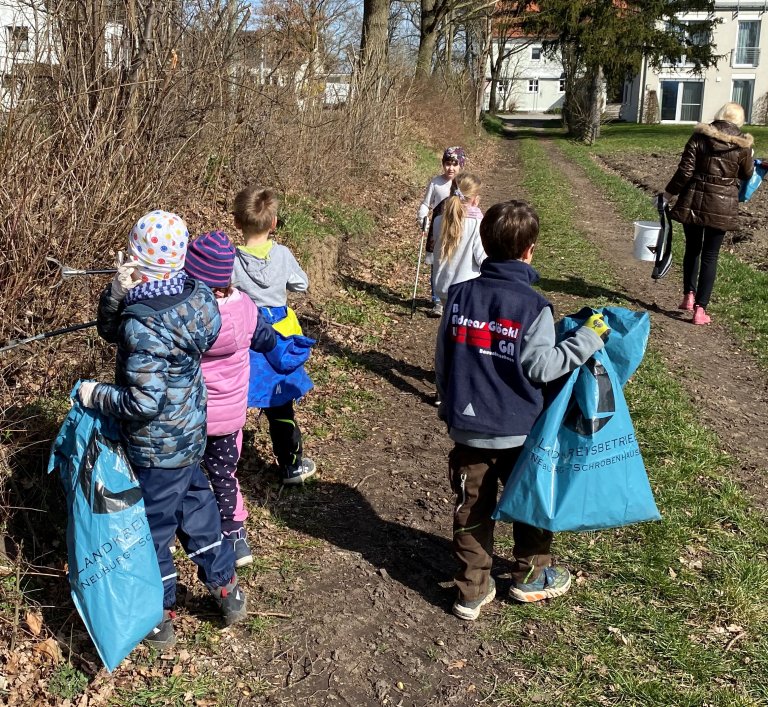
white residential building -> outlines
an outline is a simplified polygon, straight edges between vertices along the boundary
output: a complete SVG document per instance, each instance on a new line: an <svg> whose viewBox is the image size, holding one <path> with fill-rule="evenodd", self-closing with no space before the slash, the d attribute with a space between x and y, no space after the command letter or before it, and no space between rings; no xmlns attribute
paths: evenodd
<svg viewBox="0 0 768 707"><path fill-rule="evenodd" d="M52 47L49 16L42 0L0 0L0 72L5 75L10 74L16 65L40 62L47 63L51 61Z"/></svg>
<svg viewBox="0 0 768 707"><path fill-rule="evenodd" d="M554 58L545 56L541 41L524 37L507 38L506 40L494 38L491 47L491 54L486 69L486 83L484 109L489 110L491 87L491 66L501 52L509 55L504 59L497 86L497 104L500 111L513 110L517 112L544 112L562 108L565 90L565 79L561 62Z"/></svg>
<svg viewBox="0 0 768 707"><path fill-rule="evenodd" d="M720 107L728 101L736 101L744 107L748 122L765 122L768 98L768 51L762 52L762 48L768 48L768 0L715 0L715 17L722 21L712 31L716 54L723 55L718 64L696 76L684 57L677 65L667 64L659 70L653 69L645 62L639 74L625 84L620 118L632 122L691 123L702 121L709 122ZM683 20L693 23L707 19L707 14L690 13L682 16ZM649 104L652 110L655 103L658 107L654 115L648 116ZM655 92L656 102L648 99Z"/></svg>

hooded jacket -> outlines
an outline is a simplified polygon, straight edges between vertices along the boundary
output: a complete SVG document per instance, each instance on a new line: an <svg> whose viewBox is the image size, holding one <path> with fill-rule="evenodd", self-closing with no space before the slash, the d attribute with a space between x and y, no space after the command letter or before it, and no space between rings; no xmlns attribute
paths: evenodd
<svg viewBox="0 0 768 707"><path fill-rule="evenodd" d="M296 292L305 292L308 288L308 278L289 249L279 244L275 243L266 258L259 258L238 248L232 275L232 284L240 290L246 293L258 307L282 307L287 305L287 291Z"/></svg>
<svg viewBox="0 0 768 707"><path fill-rule="evenodd" d="M117 344L115 385L99 384L94 391L94 407L104 414L119 419L128 457L134 466L140 468L155 467L175 469L198 463L202 457L206 441L206 415L207 395L200 364L202 356L215 342L221 327L221 320L213 293L203 282L188 278L180 295L161 295L126 306L111 296L111 285L107 287L100 298L98 314L98 330L103 339Z"/></svg>
<svg viewBox="0 0 768 707"><path fill-rule="evenodd" d="M710 124L698 124L684 149L677 170L666 188L667 193L679 196L670 216L681 223L709 227L728 231L738 227L738 194L741 180L750 179L754 168L752 146L754 141L752 135L743 133L732 123L725 121L715 121Z"/></svg>

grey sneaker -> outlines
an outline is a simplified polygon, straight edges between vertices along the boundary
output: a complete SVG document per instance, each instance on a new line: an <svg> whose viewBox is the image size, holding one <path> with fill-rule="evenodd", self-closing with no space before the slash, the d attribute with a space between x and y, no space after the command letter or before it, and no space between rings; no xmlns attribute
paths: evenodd
<svg viewBox="0 0 768 707"><path fill-rule="evenodd" d="M209 585L205 585L213 597L221 612L224 623L227 627L247 618L247 604L245 594L239 586L237 577L235 574L225 586L215 587Z"/></svg>
<svg viewBox="0 0 768 707"><path fill-rule="evenodd" d="M475 600L469 601L465 599L459 593L459 596L453 605L452 611L458 618L469 621L474 621L479 617L481 608L492 601L496 595L496 588L494 579L489 577L488 589L486 595Z"/></svg>
<svg viewBox="0 0 768 707"><path fill-rule="evenodd" d="M251 550L248 543L245 528L242 528L225 536L225 539L232 545L235 556L235 567L239 568L250 564L254 561Z"/></svg>
<svg viewBox="0 0 768 707"><path fill-rule="evenodd" d="M442 303L438 301L434 303L433 308L427 312L427 316L437 318L442 317L443 313L443 307Z"/></svg>
<svg viewBox="0 0 768 707"><path fill-rule="evenodd" d="M163 618L159 624L143 639L146 644L158 650L162 650L175 644L176 640L172 619L175 618L175 612L168 610L163 610Z"/></svg>
<svg viewBox="0 0 768 707"><path fill-rule="evenodd" d="M513 584L509 594L515 599L521 602L534 602L563 595L568 591L571 585L571 576L568 570L562 567L546 567L537 579L531 582Z"/></svg>
<svg viewBox="0 0 768 707"><path fill-rule="evenodd" d="M305 457L297 466L284 469L282 481L283 485L295 485L303 483L307 479L314 475L316 471L316 466L313 460Z"/></svg>

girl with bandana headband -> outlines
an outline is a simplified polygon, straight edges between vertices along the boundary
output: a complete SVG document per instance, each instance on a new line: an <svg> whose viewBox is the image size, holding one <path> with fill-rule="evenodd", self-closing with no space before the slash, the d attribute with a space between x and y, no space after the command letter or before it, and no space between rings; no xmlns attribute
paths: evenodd
<svg viewBox="0 0 768 707"><path fill-rule="evenodd" d="M466 158L463 148L459 146L445 148L442 158L443 173L431 179L426 189L425 194L418 211L418 221L422 229L431 211L433 223L440 211L441 206L450 194L451 190L451 183L464 167ZM432 266L430 281L431 285L431 298L434 306L429 315L439 317L442 313L442 305L439 298L435 292L434 241L434 229L430 223L428 234L426 262Z"/></svg>

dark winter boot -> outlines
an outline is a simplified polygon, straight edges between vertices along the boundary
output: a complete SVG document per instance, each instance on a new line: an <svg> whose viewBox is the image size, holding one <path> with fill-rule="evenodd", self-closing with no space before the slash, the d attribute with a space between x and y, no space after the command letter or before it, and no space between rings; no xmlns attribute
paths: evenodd
<svg viewBox="0 0 768 707"><path fill-rule="evenodd" d="M175 612L168 610L163 610L163 620L144 638L144 642L148 645L158 650L162 650L174 645L176 641L172 620L176 616Z"/></svg>
<svg viewBox="0 0 768 707"><path fill-rule="evenodd" d="M217 604L222 615L223 620L226 626L242 621L247 618L247 614L246 597L243 591L239 586L237 577L235 574L226 585L218 587L206 586Z"/></svg>

